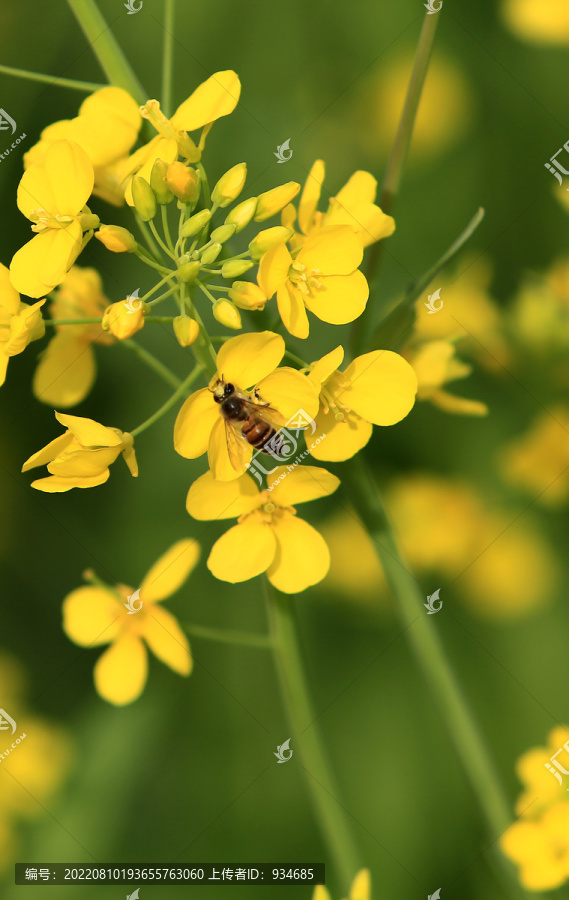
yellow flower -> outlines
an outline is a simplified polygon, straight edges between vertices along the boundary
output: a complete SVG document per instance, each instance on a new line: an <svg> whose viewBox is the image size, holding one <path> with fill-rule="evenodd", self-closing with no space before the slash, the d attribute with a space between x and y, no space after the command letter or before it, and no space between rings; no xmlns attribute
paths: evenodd
<svg viewBox="0 0 569 900"><path fill-rule="evenodd" d="M53 143L46 152L44 161L32 165L24 174L18 187L17 198L18 209L33 223L32 230L37 234L14 255L10 268L11 281L16 290L31 297L38 297L49 292L64 280L66 274L83 248L83 226L92 227L90 214L80 216L93 188L93 167L85 152L74 142L62 140Z"/></svg>
<svg viewBox="0 0 569 900"><path fill-rule="evenodd" d="M131 473L135 478L138 473L132 435L114 428L104 426L90 419L55 412L56 419L68 429L65 433L31 456L22 467L23 472L46 463L50 476L32 482L32 487L47 492L63 492L75 487L86 488L99 485L107 481L110 473L108 467L121 453Z"/></svg>
<svg viewBox="0 0 569 900"><path fill-rule="evenodd" d="M19 294L11 284L9 276L9 271L4 265L0 264L0 386L4 384L7 370L8 362L11 357L22 352L31 341L41 338L45 331L45 327L40 309L46 301L42 300L32 305L21 302Z"/></svg>
<svg viewBox="0 0 569 900"><path fill-rule="evenodd" d="M360 170L355 172L336 196L330 198L327 213L322 213L317 210L325 175L325 163L318 159L313 165L305 183L298 210L298 224L302 234L297 234L293 243L295 247L302 245L305 239L311 232L322 227L334 225L349 225L360 237L365 247L391 235L395 229L395 222L393 218L385 214L374 202L377 190L377 181L370 173ZM291 204L283 210L282 219L283 226L293 228L297 212Z"/></svg>
<svg viewBox="0 0 569 900"><path fill-rule="evenodd" d="M388 592L384 574L378 559L373 541L358 519L355 512L342 510L323 523L320 530L330 550L331 558L330 569L321 587L329 596L330 590L364 606L369 606L372 599L374 611L379 605L383 608L388 605ZM357 567L353 567L353 561L357 558Z"/></svg>
<svg viewBox="0 0 569 900"><path fill-rule="evenodd" d="M569 8L565 0L502 0L502 16L506 24L513 33L522 40L538 44L569 44Z"/></svg>
<svg viewBox="0 0 569 900"><path fill-rule="evenodd" d="M371 900L371 881L369 869L362 869L357 873L351 886L348 900ZM331 900L329 892L325 886L321 885L317 885L314 890L313 896L313 900Z"/></svg>
<svg viewBox="0 0 569 900"><path fill-rule="evenodd" d="M538 415L526 433L515 439L502 451L499 462L502 477L510 483L532 493L543 505L556 506L565 502L569 493L569 412L565 407L557 406L549 411Z"/></svg>
<svg viewBox="0 0 569 900"><path fill-rule="evenodd" d="M306 308L323 321L333 324L345 324L358 318L366 307L369 291L368 284L364 275L358 268L363 256L362 240L349 225L334 225L315 230L308 237L294 259L284 243L280 243L271 248L260 260L258 274L258 283L268 300L277 292L277 304L282 321L289 332L298 338L306 338L310 332Z"/></svg>
<svg viewBox="0 0 569 900"><path fill-rule="evenodd" d="M69 408L81 402L90 392L96 377L96 360L92 345L96 343L106 345L113 343L114 338L102 330L100 324L54 326L55 333L42 354L34 375L33 390L37 399L54 407ZM102 316L109 302L102 292L102 279L95 269L73 266L55 293L55 298L48 308L52 319L94 318Z"/></svg>
<svg viewBox="0 0 569 900"><path fill-rule="evenodd" d="M310 453L318 460L338 461L350 458L369 442L373 429L373 424L385 426L397 423L407 415L413 406L417 387L417 378L410 364L395 352L381 350L373 351L356 358L343 373L337 370L344 357L344 349L340 346L312 365L308 377L320 395L320 409L315 419L316 425L315 435L326 435L316 446L309 445Z"/></svg>
<svg viewBox="0 0 569 900"><path fill-rule="evenodd" d="M435 340L421 344L415 349L405 353L417 376L418 382L417 400L429 400L439 408L447 412L463 415L485 415L489 412L486 404L478 401L456 396L443 390L443 386L448 382L468 376L473 368L456 357L456 349L451 341Z"/></svg>
<svg viewBox="0 0 569 900"><path fill-rule="evenodd" d="M128 339L143 328L145 323L145 316L150 307L140 300L133 300L130 296L125 299L111 304L105 309L101 325L104 331L109 331L115 337L120 340Z"/></svg>
<svg viewBox="0 0 569 900"><path fill-rule="evenodd" d="M563 257L554 262L544 276L537 277L533 274L525 280L517 294L514 304L508 311L507 318L510 329L516 340L522 343L524 348L545 358L549 363L552 351L565 351L569 345L569 258Z"/></svg>
<svg viewBox="0 0 569 900"><path fill-rule="evenodd" d="M102 698L116 705L125 705L137 699L143 691L147 678L147 647L163 662L179 674L186 676L190 674L192 666L189 644L175 617L157 604L179 589L195 566L200 556L199 544L191 538L177 542L162 555L146 574L138 591L120 583L114 588L99 583L78 588L67 595L63 603L63 628L69 638L79 646L90 647L111 644L96 663L94 671L95 687Z"/></svg>
<svg viewBox="0 0 569 900"><path fill-rule="evenodd" d="M559 802L544 812L537 821L524 820L513 823L500 838L500 845L503 853L520 866L519 877L521 883L526 889L536 891L550 890L560 886L569 878L569 802Z"/></svg>
<svg viewBox="0 0 569 900"><path fill-rule="evenodd" d="M516 772L524 787L516 805L516 814L531 818L538 816L544 809L564 798L566 787L563 768L569 773L569 751L564 745L569 742L569 727L557 726L549 733L546 746L532 748L522 755L516 763ZM555 777L556 763L559 767L559 777ZM556 755L552 764L550 758Z"/></svg>
<svg viewBox="0 0 569 900"><path fill-rule="evenodd" d="M238 103L241 87L239 79L235 72L228 70L215 73L198 87L178 108L170 120L161 112L159 101L149 100L140 110L141 114L150 121L159 134L131 156L128 165L132 175L135 171L149 182L153 164L157 158L169 164L177 160L179 154L191 163L199 161L206 137L214 121L231 113ZM186 132L203 128L200 142L197 148ZM125 196L128 204L133 206L131 187L129 183Z"/></svg>
<svg viewBox="0 0 569 900"><path fill-rule="evenodd" d="M94 168L94 194L116 205L123 204L124 187L120 185L120 169L125 167L127 156L136 140L142 121L138 106L132 97L122 88L109 86L96 91L81 104L78 116L74 119L55 122L43 130L39 142L24 155L24 165L26 169L33 164L44 161L48 150L55 141L65 139L75 142L85 151Z"/></svg>
<svg viewBox="0 0 569 900"><path fill-rule="evenodd" d="M295 504L327 496L335 491L340 483L338 478L320 467L281 466L271 474L272 482L268 489L260 491L254 481L246 474L231 482L217 482L210 470L195 481L188 492L186 507L191 516L200 520L221 519L238 517L238 523L227 532L214 544L207 562L208 567L216 578L232 583L242 582L265 572L272 585L284 593L300 592L322 580L328 571L330 560L328 547L319 532L306 522L296 517Z"/></svg>
<svg viewBox="0 0 569 900"><path fill-rule="evenodd" d="M268 403L282 421L275 424L278 428L302 409L310 418L316 414L318 399L314 387L306 377L296 370L286 367L277 368L285 352L285 343L281 336L268 331L241 335L229 340L221 347L217 356L217 372L208 387L195 392L184 402L176 419L174 434L174 447L180 455L193 460L207 451L210 467L216 479L227 481L237 478L244 473L253 453L253 447L239 434L233 443L238 459L230 459L227 443L225 422L213 394L213 386L218 379L233 385L238 391L249 393L255 388L261 398L258 402L261 416L263 403Z"/></svg>

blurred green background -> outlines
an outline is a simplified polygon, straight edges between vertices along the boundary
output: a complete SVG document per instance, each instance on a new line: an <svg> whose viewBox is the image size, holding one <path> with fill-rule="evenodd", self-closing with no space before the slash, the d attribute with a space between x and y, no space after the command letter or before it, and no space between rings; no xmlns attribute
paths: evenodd
<svg viewBox="0 0 569 900"><path fill-rule="evenodd" d="M30 490L28 476L19 474L23 460L58 434L52 410L32 398L31 379L41 343L12 360L0 398L0 542L2 606L0 649L23 665L27 679L26 708L66 730L73 746L60 786L33 818L10 819L13 861L246 862L326 862L333 900L342 895L312 815L300 763L277 767L272 751L290 735L269 653L191 639L196 665L190 679L182 679L152 658L146 692L132 707L113 709L95 694L91 670L100 653L73 646L61 629L61 601L89 566L108 582L135 584L159 555L181 536L195 536L204 547L201 565L167 607L183 622L263 631L266 622L259 583L230 586L213 579L204 563L210 548L225 526L191 521L184 509L185 493L206 462L184 460L173 451L171 433L175 411L136 442L141 477L134 482L119 462L101 488L49 496ZM523 43L505 28L496 2L444 0L425 100L395 215L398 229L387 245L382 277L374 298L378 312L435 262L481 205L487 216L467 249L492 263L491 295L506 310L526 272L545 270L567 248L567 214L553 195L554 181L543 165L569 136L565 89L569 48ZM389 603L358 600L327 584L293 598L313 701L364 863L371 867L375 899L424 897L442 885L442 896L492 900L506 894L491 862L485 825L436 706L422 680ZM233 115L215 124L204 161L212 183L230 166L246 160L250 194L292 179L303 183L314 158L327 161L326 189L334 194L356 169L366 169L381 180L405 81L424 13L420 0L260 4L211 0L206 4L177 3L175 38L174 106L215 70L233 68L242 81L241 102ZM461 604L461 580L422 575L425 595L441 585L446 607L435 623L491 749L512 805L519 790L513 763L528 747L543 743L549 728L568 719L567 506L548 511L533 503L531 515L563 574L536 611L495 621ZM505 484L494 461L499 449L563 393L529 352L505 368L480 365L458 392L489 404L488 418L453 417L423 403L396 427L376 431L366 453L383 482L416 470L466 480L487 504L521 514L535 497ZM67 5L4 1L0 39L2 64L63 76L104 82L97 62ZM83 93L0 75L0 103L28 138L0 164L1 260L5 265L29 236L29 225L14 205L22 158L47 124L76 115ZM117 345L97 350L100 373L95 389L74 412L128 430L150 415L168 396L165 385ZM162 3L146 0L140 14L128 16L120 0L101 0L100 8L151 97L160 93ZM153 283L133 260L107 253L93 240L78 262L98 268L111 301ZM192 360L165 329L148 327L138 339L183 376ZM312 360L348 336L349 329L314 327L306 355ZM127 894L122 887L65 887L65 900ZM14 888L10 856L2 872L2 897L36 896L40 887ZM322 525L346 495L306 507L308 521ZM257 897L311 896L310 887L255 887ZM128 215L94 199L92 207L104 221L131 226ZM272 154L289 137L293 158L281 167ZM164 897L165 887L144 886L142 898ZM217 897L223 889L194 887L192 896ZM231 887L231 897L249 897L249 887ZM63 888L50 887L43 893L59 897ZM0 132L0 152L11 140ZM174 897L189 889L168 887Z"/></svg>

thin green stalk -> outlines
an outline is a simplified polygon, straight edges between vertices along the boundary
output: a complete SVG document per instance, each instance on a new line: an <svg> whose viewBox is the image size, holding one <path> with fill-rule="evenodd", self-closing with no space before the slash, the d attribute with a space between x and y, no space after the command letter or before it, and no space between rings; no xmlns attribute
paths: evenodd
<svg viewBox="0 0 569 900"><path fill-rule="evenodd" d="M65 319L45 319L43 323L47 326L74 325L80 325L101 323L102 319L100 317L96 318L87 318Z"/></svg>
<svg viewBox="0 0 569 900"><path fill-rule="evenodd" d="M185 380L181 382L176 390L166 402L150 417L130 432L134 437L146 430L163 416L177 401L181 397L186 393L188 388L202 371L202 367L198 363Z"/></svg>
<svg viewBox="0 0 569 900"><path fill-rule="evenodd" d="M172 254L173 258L176 258L176 254L170 232L167 214L167 206L162 204L161 209L161 216L162 224L166 242Z"/></svg>
<svg viewBox="0 0 569 900"><path fill-rule="evenodd" d="M154 223L151 219L148 223L150 229L155 239L166 254L171 258L175 260L176 258L174 254L172 247L172 252L166 244L159 235Z"/></svg>
<svg viewBox="0 0 569 900"><path fill-rule="evenodd" d="M188 306L190 315L198 323L200 330L199 336L192 346L192 349L197 362L201 364L210 377L216 372L217 366L217 356L209 335L191 297L191 293L188 285L184 285L185 297L185 302Z"/></svg>
<svg viewBox="0 0 569 900"><path fill-rule="evenodd" d="M95 83L49 75L11 67L0 64L0 73L17 77L22 79L45 83L51 85L59 86L87 92L96 91L106 86L105 84Z"/></svg>
<svg viewBox="0 0 569 900"><path fill-rule="evenodd" d="M110 84L121 87L130 93L139 104L143 104L147 100L147 95L121 48L104 19L94 0L67 0L67 1L93 50Z"/></svg>
<svg viewBox="0 0 569 900"><path fill-rule="evenodd" d="M267 635L260 635L237 631L214 628L192 624L186 624L185 629L190 635L208 640L240 646L255 647L269 649L272 647L272 639Z"/></svg>
<svg viewBox="0 0 569 900"><path fill-rule="evenodd" d="M166 117L170 117L172 113L171 104L172 75L173 71L173 41L174 19L175 0L165 0L164 15L163 56L162 82L161 99L161 107Z"/></svg>
<svg viewBox="0 0 569 900"><path fill-rule="evenodd" d="M179 286L180 285L176 284L167 291L155 298L149 302L150 307L158 304L171 295L179 290ZM146 316L147 321L150 320Z"/></svg>
<svg viewBox="0 0 569 900"><path fill-rule="evenodd" d="M154 370L159 376L171 386L177 389L182 383L180 379L173 373L159 360L145 348L136 343L131 339L123 339L120 344L132 352L148 366Z"/></svg>
<svg viewBox="0 0 569 900"><path fill-rule="evenodd" d="M339 793L332 774L315 719L305 680L290 597L276 594L270 587L267 579L263 578L276 667L284 703L295 742L306 776L306 781L317 821L332 862L337 870L342 889L340 895L347 896L351 882L361 866L358 851L353 840L344 808L338 799Z"/></svg>
<svg viewBox="0 0 569 900"><path fill-rule="evenodd" d="M148 248L155 258L155 262L157 262L163 257L147 225L135 212L135 219Z"/></svg>

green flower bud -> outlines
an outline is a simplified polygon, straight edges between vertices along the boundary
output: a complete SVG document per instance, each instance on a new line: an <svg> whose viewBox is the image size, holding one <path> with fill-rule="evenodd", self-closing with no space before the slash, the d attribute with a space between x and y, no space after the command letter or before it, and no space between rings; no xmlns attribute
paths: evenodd
<svg viewBox="0 0 569 900"><path fill-rule="evenodd" d="M200 212L190 217L184 224L181 231L182 237L188 237L195 236L209 221L211 217L211 213L209 209L205 209Z"/></svg>
<svg viewBox="0 0 569 900"><path fill-rule="evenodd" d="M221 299L216 301L213 307L213 315L216 320L226 327L236 330L242 329L241 317L238 310L233 303L225 299Z"/></svg>
<svg viewBox="0 0 569 900"><path fill-rule="evenodd" d="M253 259L259 259L270 249L277 244L286 242L294 233L292 229L285 228L284 226L275 226L258 233L254 239L249 243L249 250Z"/></svg>
<svg viewBox="0 0 569 900"><path fill-rule="evenodd" d="M290 182L279 186L259 195L255 216L255 221L261 222L281 211L297 194L300 190L300 184L294 182Z"/></svg>
<svg viewBox="0 0 569 900"><path fill-rule="evenodd" d="M221 251L222 247L221 243L212 243L207 246L200 254L200 262L205 265L213 262L218 256Z"/></svg>
<svg viewBox="0 0 569 900"><path fill-rule="evenodd" d="M126 229L120 226L112 225L102 225L94 236L108 249L113 252L134 252L137 247L137 242L133 235Z"/></svg>
<svg viewBox="0 0 569 900"><path fill-rule="evenodd" d="M184 264L180 265L177 271L177 278L179 282L188 283L196 279L200 270L200 263L197 261L191 261Z"/></svg>
<svg viewBox="0 0 569 900"><path fill-rule="evenodd" d="M233 279L237 278L254 266L254 262L249 260L240 260L237 259L233 260L229 260L223 264L221 273L223 278L228 279Z"/></svg>
<svg viewBox="0 0 569 900"><path fill-rule="evenodd" d="M230 238L232 237L236 230L235 225L230 224L230 225L225 224L218 227L212 231L210 237L214 242L218 242L222 244Z"/></svg>
<svg viewBox="0 0 569 900"><path fill-rule="evenodd" d="M151 171L150 180L150 185L153 191L157 201L160 205L164 205L170 202L173 198L173 194L165 183L165 177L168 170L168 163L158 158L154 163Z"/></svg>
<svg viewBox="0 0 569 900"><path fill-rule="evenodd" d="M247 168L246 163L242 163L233 167L224 174L219 180L213 189L211 194L212 200L217 206L222 208L228 205L235 200L243 188L245 183L247 172Z"/></svg>
<svg viewBox="0 0 569 900"><path fill-rule="evenodd" d="M236 227L236 234L246 227L254 216L257 207L258 197L253 197L241 202L229 212L225 220L225 224L234 224Z"/></svg>
<svg viewBox="0 0 569 900"><path fill-rule="evenodd" d="M173 320L173 329L178 343L183 347L191 346L199 336L200 331L198 323L193 319L186 315L180 315Z"/></svg>
<svg viewBox="0 0 569 900"><path fill-rule="evenodd" d="M153 191L148 182L142 176L134 175L132 182L132 192L133 202L137 213L144 222L150 221L156 214L156 199Z"/></svg>
<svg viewBox="0 0 569 900"><path fill-rule="evenodd" d="M254 310L263 309L268 299L258 285L252 282L235 281L232 286L228 296L236 305L243 309Z"/></svg>

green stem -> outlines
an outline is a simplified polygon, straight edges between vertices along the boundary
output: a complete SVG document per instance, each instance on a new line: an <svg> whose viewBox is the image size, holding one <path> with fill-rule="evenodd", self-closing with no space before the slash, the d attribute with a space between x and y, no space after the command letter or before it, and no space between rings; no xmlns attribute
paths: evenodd
<svg viewBox="0 0 569 900"><path fill-rule="evenodd" d="M80 325L101 323L102 317L96 318L87 318L65 319L47 319L43 321L46 326L75 325Z"/></svg>
<svg viewBox="0 0 569 900"><path fill-rule="evenodd" d="M95 0L67 0L67 1L93 50L110 84L121 87L130 93L138 103L142 104L147 100L147 95L96 4Z"/></svg>
<svg viewBox="0 0 569 900"><path fill-rule="evenodd" d="M166 117L169 119L172 113L171 104L172 73L173 71L173 44L174 14L175 0L165 0L164 15L163 58L161 102L161 107Z"/></svg>
<svg viewBox="0 0 569 900"><path fill-rule="evenodd" d="M162 257L159 248L154 239L146 223L140 218L135 211L135 219L149 250L155 257L155 262L159 262Z"/></svg>
<svg viewBox="0 0 569 900"><path fill-rule="evenodd" d="M185 626L186 631L191 635L208 640L242 646L265 648L272 648L272 643L271 638L266 635L259 635L238 631L224 630L198 625L190 624Z"/></svg>
<svg viewBox="0 0 569 900"><path fill-rule="evenodd" d="M165 366L156 357L143 347L136 343L131 339L125 339L121 341L121 345L124 346L132 352L142 361L151 368L165 381L171 386L177 389L182 383L180 379Z"/></svg>
<svg viewBox="0 0 569 900"><path fill-rule="evenodd" d="M188 388L202 371L202 367L198 364L194 368L185 380L181 382L176 390L166 402L151 416L140 425L130 432L134 437L146 430L157 421L176 403L178 399L186 393Z"/></svg>
<svg viewBox="0 0 569 900"><path fill-rule="evenodd" d="M89 82L49 75L41 73L37 73L26 70L0 65L0 73L17 77L23 79L30 80L87 92L97 91L106 86L105 84Z"/></svg>
<svg viewBox="0 0 569 900"><path fill-rule="evenodd" d="M171 270L156 262L146 249L139 244L137 244L137 248L135 254L140 260L157 271L161 272L162 275L168 274L173 278L176 274L176 270Z"/></svg>
<svg viewBox="0 0 569 900"><path fill-rule="evenodd" d="M179 286L180 285L176 284L167 291L152 300L149 304L151 307L158 304L171 295L179 290ZM146 317L147 322L149 319L149 317Z"/></svg>
<svg viewBox="0 0 569 900"><path fill-rule="evenodd" d="M270 631L274 647L274 658L282 694L289 721L303 766L314 811L323 837L342 884L341 895L347 896L351 882L361 866L358 853L348 826L345 808L337 799L339 794L324 750L305 682L301 657L298 645L291 598L276 594L270 588L268 581L264 579Z"/></svg>
<svg viewBox="0 0 569 900"><path fill-rule="evenodd" d="M186 292L186 301L189 307L190 315L198 323L200 330L199 336L192 346L192 349L197 362L201 364L210 377L214 375L217 369L217 356L209 335L198 312L192 299L189 288L186 284L184 288Z"/></svg>
<svg viewBox="0 0 569 900"><path fill-rule="evenodd" d="M154 237L160 246L168 256L175 260L176 258L173 252L173 248L170 250L166 244L159 235L154 223L151 219L148 223L150 229ZM161 208L164 210L164 207Z"/></svg>
<svg viewBox="0 0 569 900"><path fill-rule="evenodd" d="M174 259L176 258L176 254L171 236L170 231L167 214L167 206L162 204L161 209L161 216L162 224L166 242L169 248Z"/></svg>
<svg viewBox="0 0 569 900"><path fill-rule="evenodd" d="M301 358L296 355L287 349L285 349L285 356L289 358L292 361L299 366L304 369L309 368L309 364Z"/></svg>

